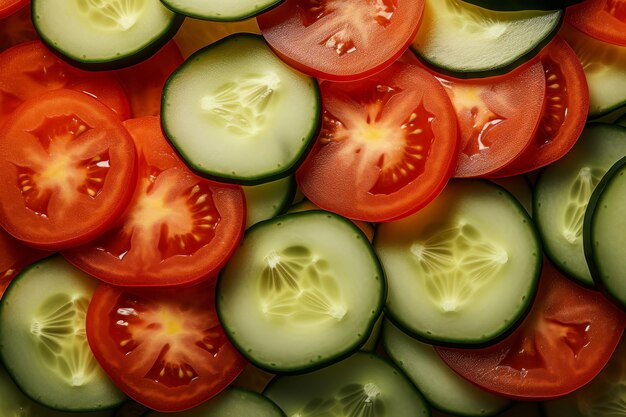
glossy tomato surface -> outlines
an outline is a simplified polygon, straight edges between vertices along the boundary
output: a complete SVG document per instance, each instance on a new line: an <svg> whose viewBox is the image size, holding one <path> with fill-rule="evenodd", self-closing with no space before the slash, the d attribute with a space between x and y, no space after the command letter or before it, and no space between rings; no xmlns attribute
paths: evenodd
<svg viewBox="0 0 626 417"><path fill-rule="evenodd" d="M553 266L545 261L538 293L529 315L515 332L497 345L485 349L469 350L437 348L439 354L449 366L462 376L485 390L517 400L545 400L565 395L583 386L599 373L613 353L622 335L626 321L624 313L620 311L599 293L579 286L560 274Z"/></svg>
<svg viewBox="0 0 626 417"><path fill-rule="evenodd" d="M214 302L214 285L208 284L171 291L167 289L142 290L117 287L102 283L94 294L87 313L86 326L88 342L97 360L118 387L134 400L157 411L170 412L186 410L208 400L229 385L244 369L246 362L236 349L229 342L218 320Z"/></svg>
<svg viewBox="0 0 626 417"><path fill-rule="evenodd" d="M34 262L51 254L50 252L42 251L31 248L23 244L14 238L0 227L0 299L7 287L16 275L24 268Z"/></svg>
<svg viewBox="0 0 626 417"><path fill-rule="evenodd" d="M302 191L314 204L352 219L375 222L395 219L408 215L424 206L438 195L448 181L456 156L458 139L456 122L451 104L443 89L430 74L416 66L397 62L388 69L366 79L349 83L325 82L321 84L323 112L321 133L306 161L297 173L297 180Z"/></svg>
<svg viewBox="0 0 626 417"><path fill-rule="evenodd" d="M626 3L622 0L586 0L567 9L566 14L567 21L579 30L590 36L605 42L617 45L626 46Z"/></svg>
<svg viewBox="0 0 626 417"><path fill-rule="evenodd" d="M32 24L30 7L26 6L10 16L0 20L0 52L20 43L35 40L39 37L38 36Z"/></svg>
<svg viewBox="0 0 626 417"><path fill-rule="evenodd" d="M132 139L113 111L92 97L72 90L55 90L22 103L0 129L0 225L19 240L43 249L58 250L84 243L107 230L126 208L133 193L136 174L136 153Z"/></svg>
<svg viewBox="0 0 626 417"><path fill-rule="evenodd" d="M424 0L380 0L374 1L352 0L287 0L279 6L257 17L262 34L277 54L286 62L295 68L309 75L328 80L343 81L359 79L378 72L392 63L406 50L416 34L421 20L424 7Z"/></svg>
<svg viewBox="0 0 626 417"><path fill-rule="evenodd" d="M5 18L16 12L29 3L29 0L0 0L0 19Z"/></svg>
<svg viewBox="0 0 626 417"><path fill-rule="evenodd" d="M161 132L160 120L156 117L144 117L123 122L136 143L139 163L137 183L135 193L127 211L116 225L99 238L80 247L64 252L64 256L77 267L102 280L116 285L133 286L154 286L191 285L216 274L231 256L241 239L245 225L245 200L241 187L223 185L199 177L192 173L178 157Z"/></svg>

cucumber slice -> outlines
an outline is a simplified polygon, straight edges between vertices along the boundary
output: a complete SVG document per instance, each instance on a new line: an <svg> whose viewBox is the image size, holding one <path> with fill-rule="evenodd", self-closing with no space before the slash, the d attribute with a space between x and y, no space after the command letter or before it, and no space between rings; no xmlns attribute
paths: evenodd
<svg viewBox="0 0 626 417"><path fill-rule="evenodd" d="M617 125L624 127L626 127L626 114L622 116L614 123Z"/></svg>
<svg viewBox="0 0 626 417"><path fill-rule="evenodd" d="M200 19L215 21L240 21L257 15L281 3L284 0L185 0L161 0L164 5L173 11L180 14Z"/></svg>
<svg viewBox="0 0 626 417"><path fill-rule="evenodd" d="M261 221L270 219L284 212L290 205L296 192L296 183L293 175L279 180L268 183L255 186L244 186L243 189L245 195L247 210L246 229Z"/></svg>
<svg viewBox="0 0 626 417"><path fill-rule="evenodd" d="M570 277L589 287L593 287L593 281L584 255L583 242L583 222L588 203L595 188L605 174L618 160L626 155L626 128L608 124L593 123L586 127L577 143L565 157L547 167L540 176L534 191L534 216L544 244L545 252L555 265Z"/></svg>
<svg viewBox="0 0 626 417"><path fill-rule="evenodd" d="M386 319L383 330L383 341L385 350L393 361L409 378L432 406L443 411L461 416L468 416L475 417L496 415L512 405L511 401L486 392L478 388L455 373L438 355L432 345L425 344L405 334Z"/></svg>
<svg viewBox="0 0 626 417"><path fill-rule="evenodd" d="M562 9L581 2L584 0L462 0L465 2L473 4L477 6L496 11L512 11L535 10L553 10Z"/></svg>
<svg viewBox="0 0 626 417"><path fill-rule="evenodd" d="M364 344L381 312L385 298L385 282L382 269L365 235L348 220L325 211L308 211L287 215L255 225L247 233L240 247L220 275L216 297L218 314L228 336L243 354L255 365L270 372L280 373L305 371L327 365L348 355Z"/></svg>
<svg viewBox="0 0 626 417"><path fill-rule="evenodd" d="M449 183L440 196L424 209L402 220L380 224L375 237L374 245L384 267L388 282L389 291L385 315L405 332L419 339L441 345L483 345L505 336L522 318L528 310L535 293L541 268L542 253L539 239L528 214L510 194L500 187L483 180L457 180Z"/></svg>
<svg viewBox="0 0 626 417"><path fill-rule="evenodd" d="M429 416L429 410L421 395L403 375L396 368L380 357L369 353L359 352L345 360L324 369L303 376L278 377L270 383L264 394L276 403L291 417L312 417L316 416L349 417L410 417Z"/></svg>
<svg viewBox="0 0 626 417"><path fill-rule="evenodd" d="M380 337L382 329L382 325L384 320L384 316L382 313L376 322L372 331L369 337L365 343L360 350L375 353L376 349L378 348L378 344Z"/></svg>
<svg viewBox="0 0 626 417"><path fill-rule="evenodd" d="M286 417L282 410L268 398L251 391L231 387L226 389L216 396L205 403L192 409L183 412L171 413L150 412L144 417L253 417Z"/></svg>
<svg viewBox="0 0 626 417"><path fill-rule="evenodd" d="M600 117L626 105L626 47L609 44L590 37L574 28L568 24L564 24L560 34L575 51L583 67L588 83L590 97L589 118L594 119Z"/></svg>
<svg viewBox="0 0 626 417"><path fill-rule="evenodd" d="M320 116L319 90L315 80L293 70L274 55L261 36L249 34L239 34L228 37L193 54L170 77L165 84L162 101L162 125L167 136L189 166L201 175L218 180L246 185L255 185L286 177L295 170L306 155L317 133Z"/></svg>
<svg viewBox="0 0 626 417"><path fill-rule="evenodd" d="M173 13L157 0L74 0L70 1L46 0L31 0L33 25L45 44L75 66L91 70L108 70L133 65L150 57L172 38L182 23L184 17Z"/></svg>
<svg viewBox="0 0 626 417"><path fill-rule="evenodd" d="M563 18L563 11L551 11L497 12L488 10L457 0L427 0L422 23L412 46L420 58L440 73L460 78L487 77L506 73L534 57L556 34Z"/></svg>
<svg viewBox="0 0 626 417"><path fill-rule="evenodd" d="M99 281L77 269L58 255L39 262L26 269L10 284L0 303L0 356L10 375L26 395L41 404L53 409L76 412L81 411L95 411L117 407L126 397L112 383L92 355L85 333L85 317L89 303Z"/></svg>
<svg viewBox="0 0 626 417"><path fill-rule="evenodd" d="M497 417L544 417L539 403L534 403L530 402L528 403L518 403L513 406L505 411L497 415ZM433 410L432 417L462 417L458 415L454 415L438 411L439 410ZM580 417L568 414L562 414L557 417Z"/></svg>
<svg viewBox="0 0 626 417"><path fill-rule="evenodd" d="M609 170L598 185L592 195L585 216L583 234L585 256L595 284L604 290L608 297L616 301L621 307L626 309L626 157L624 157Z"/></svg>

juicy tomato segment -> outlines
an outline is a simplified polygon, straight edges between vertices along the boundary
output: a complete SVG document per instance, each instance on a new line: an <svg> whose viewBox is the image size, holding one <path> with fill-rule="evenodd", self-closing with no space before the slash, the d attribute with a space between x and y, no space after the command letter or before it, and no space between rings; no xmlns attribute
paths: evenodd
<svg viewBox="0 0 626 417"><path fill-rule="evenodd" d="M398 62L388 69L365 80L347 83L324 82L321 86L323 113L321 133L310 155L297 173L297 180L303 192L315 205L353 219L368 221L383 221L405 216L424 206L438 194L447 182L456 155L457 139L455 119L450 102L434 78L418 67Z"/></svg>
<svg viewBox="0 0 626 417"><path fill-rule="evenodd" d="M519 400L544 400L564 395L586 384L602 369L614 351L624 330L625 316L599 293L581 287L561 275L553 266L545 262L536 299L529 315L515 332L503 341L489 348L472 350L437 348L438 353L457 373L480 387L496 394Z"/></svg>
<svg viewBox="0 0 626 417"><path fill-rule="evenodd" d="M105 231L122 214L132 195L136 173L136 154L132 140L114 113L96 100L84 94L69 90L56 90L25 102L8 118L0 133L0 225L17 238L30 245L44 249L58 250L84 243Z"/></svg>
<svg viewBox="0 0 626 417"><path fill-rule="evenodd" d="M0 299L7 287L16 275L24 268L30 264L51 254L50 252L37 250L24 245L0 228Z"/></svg>
<svg viewBox="0 0 626 417"><path fill-rule="evenodd" d="M246 362L228 340L219 322L214 303L214 286L210 284L178 289L174 295L170 290L137 290L101 284L93 296L87 315L87 337L95 357L119 388L136 401L160 412L172 412L181 411L202 403L218 393L232 382L245 367Z"/></svg>
<svg viewBox="0 0 626 417"><path fill-rule="evenodd" d="M546 84L546 93L543 114L539 123L539 127L529 147L509 165L493 175L500 177L522 174L545 166L561 158L574 146L584 127L589 107L589 92L584 72L581 64L572 48L561 38L557 36L542 53L541 58L545 74Z"/></svg>
<svg viewBox="0 0 626 417"><path fill-rule="evenodd" d="M24 101L49 91L61 89L70 89L83 92L99 100L113 110L122 121L130 117L130 109L126 95L120 83L111 75L89 73L72 67L61 60L52 53L38 40L17 45L0 54L0 123Z"/></svg>
<svg viewBox="0 0 626 417"><path fill-rule="evenodd" d="M16 12L21 8L25 6L29 3L29 0L0 0L0 19L5 18Z"/></svg>
<svg viewBox="0 0 626 417"><path fill-rule="evenodd" d="M453 103L459 123L461 139L461 145L454 177L475 177L487 175L509 164L530 145L530 141L539 124L545 96L545 80L543 68L539 61L529 67L510 76L489 78L478 80L457 80L437 75Z"/></svg>
<svg viewBox="0 0 626 417"><path fill-rule="evenodd" d="M380 71L393 62L404 52L414 37L418 29L424 7L424 0L287 0L279 6L257 17L263 35L275 52L290 65L310 75L329 80L344 81L362 78Z"/></svg>
<svg viewBox="0 0 626 417"><path fill-rule="evenodd" d="M214 275L225 264L241 239L245 225L245 204L243 192L240 187L221 185L194 175L177 156L161 132L159 117L144 117L123 122L135 142L139 157L139 173L134 195L129 207L118 223L102 236L83 246L64 252L64 256L76 266L106 282L123 286L188 285Z"/></svg>
<svg viewBox="0 0 626 417"><path fill-rule="evenodd" d="M568 8L566 12L566 18L568 22L581 31L592 37L611 44L626 46L626 3L622 0L588 0Z"/></svg>
<svg viewBox="0 0 626 417"><path fill-rule="evenodd" d="M35 40L39 37L38 36L32 24L31 15L31 11L29 6L25 6L17 12L8 17L0 20L0 52L20 43Z"/></svg>

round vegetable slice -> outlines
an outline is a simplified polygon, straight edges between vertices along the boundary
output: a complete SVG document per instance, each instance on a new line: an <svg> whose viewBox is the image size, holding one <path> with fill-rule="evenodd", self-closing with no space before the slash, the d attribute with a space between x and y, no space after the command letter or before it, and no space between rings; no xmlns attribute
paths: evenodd
<svg viewBox="0 0 626 417"><path fill-rule="evenodd" d="M382 70L396 60L410 44L419 26L424 6L424 0L388 0L372 1L350 0L286 0L283 4L261 15L257 19L264 37L279 56L287 63L305 73L323 79L338 81L346 81L364 78Z"/></svg>
<svg viewBox="0 0 626 417"><path fill-rule="evenodd" d="M465 2L473 4L487 9L499 11L512 11L535 10L553 10L562 9L581 2L584 0L462 0Z"/></svg>
<svg viewBox="0 0 626 417"><path fill-rule="evenodd" d="M245 218L245 202L243 192L240 187L221 185L194 175L179 159L161 132L159 119L155 117L147 117L123 122L137 146L139 163L136 190L128 209L116 224L100 237L80 247L64 252L64 256L79 268L110 284L128 286L156 286L189 285L216 275L235 250L243 234Z"/></svg>
<svg viewBox="0 0 626 417"><path fill-rule="evenodd" d="M0 52L1 52L17 44L37 39L38 36L32 24L31 17L31 11L29 6L25 6L25 7L8 17L0 19Z"/></svg>
<svg viewBox="0 0 626 417"><path fill-rule="evenodd" d="M435 79L425 70L409 64L397 62L387 69L366 79L347 83L325 82L321 85L323 105L322 128L316 143L302 167L297 172L296 178L303 193L317 206L353 219L376 222L400 218L418 210L435 198L446 184L454 167L458 142L456 121L450 101Z"/></svg>
<svg viewBox="0 0 626 417"><path fill-rule="evenodd" d="M467 350L443 348L437 348L438 353L457 373L482 388L497 394L517 400L542 400L559 397L580 388L594 378L606 364L617 346L626 323L624 315L599 293L584 288L566 279L553 266L545 262L538 293L530 314L516 331L500 343L489 348Z"/></svg>
<svg viewBox="0 0 626 417"><path fill-rule="evenodd" d="M59 250L85 243L106 231L120 216L128 204L133 193L137 167L135 145L115 114L100 102L84 94L69 90L56 90L26 101L7 119L0 132L0 225L16 238L30 245L44 249Z"/></svg>
<svg viewBox="0 0 626 417"><path fill-rule="evenodd" d="M23 7L27 5L29 0L0 0L0 20L7 17L21 9Z"/></svg>
<svg viewBox="0 0 626 417"><path fill-rule="evenodd" d="M136 401L159 412L172 412L183 411L203 403L220 392L234 380L244 368L246 362L228 340L218 320L214 302L214 284L205 283L198 286L177 289L175 293L166 289L131 289L102 284L97 288L87 313L87 337L94 356L120 389Z"/></svg>
<svg viewBox="0 0 626 417"><path fill-rule="evenodd" d="M588 0L580 4L567 9L566 18L569 23L581 31L599 40L616 45L626 46L626 5L620 0Z"/></svg>
<svg viewBox="0 0 626 417"><path fill-rule="evenodd" d="M232 1L214 0L162 0L163 4L175 12L188 16L200 19L215 21L240 21L258 15L282 2L284 0L236 0Z"/></svg>
<svg viewBox="0 0 626 417"><path fill-rule="evenodd" d="M50 255L52 253L34 249L23 244L4 231L4 229L0 228L0 298L14 277L25 267L38 260Z"/></svg>
<svg viewBox="0 0 626 417"><path fill-rule="evenodd" d="M293 200L296 190L296 183L293 175L279 180L255 186L242 187L246 198L246 211L247 215L246 222L246 229L261 221L270 219L284 212L289 206Z"/></svg>

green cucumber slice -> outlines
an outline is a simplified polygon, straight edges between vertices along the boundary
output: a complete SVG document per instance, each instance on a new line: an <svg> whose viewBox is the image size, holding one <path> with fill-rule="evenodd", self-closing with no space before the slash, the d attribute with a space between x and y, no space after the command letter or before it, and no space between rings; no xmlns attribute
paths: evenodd
<svg viewBox="0 0 626 417"><path fill-rule="evenodd" d="M488 9L498 11L512 11L535 10L555 10L562 9L581 2L584 0L463 0L463 1Z"/></svg>
<svg viewBox="0 0 626 417"><path fill-rule="evenodd" d="M31 4L33 25L45 44L75 66L91 70L109 70L133 65L150 57L172 38L185 18L174 13L155 0L32 0Z"/></svg>
<svg viewBox="0 0 626 417"><path fill-rule="evenodd" d="M164 5L173 11L177 13L199 19L214 21L222 21L227 22L244 20L257 15L281 3L284 0L160 0Z"/></svg>
<svg viewBox="0 0 626 417"><path fill-rule="evenodd" d="M582 64L587 80L590 95L589 118L596 119L626 105L626 47L613 45L597 40L579 31L568 24L564 24L560 34L574 50Z"/></svg>
<svg viewBox="0 0 626 417"><path fill-rule="evenodd" d="M347 356L364 344L383 308L385 297L385 281L382 269L365 235L347 219L324 211L307 211L283 216L257 224L247 232L240 247L220 275L216 296L217 311L228 336L244 356L257 366L270 372L281 373L301 372L324 366Z"/></svg>
<svg viewBox="0 0 626 417"><path fill-rule="evenodd" d="M237 34L226 38L195 53L169 77L165 85L162 100L162 122L165 133L187 164L199 174L213 179L245 185L255 185L279 179L289 175L299 166L312 144L317 133L320 116L320 102L318 85L315 80L292 69L275 56L261 36L249 34Z"/></svg>
<svg viewBox="0 0 626 417"><path fill-rule="evenodd" d="M279 180L255 186L244 186L243 189L246 201L246 229L259 222L270 219L284 212L290 205L296 192L296 183L293 175Z"/></svg>
<svg viewBox="0 0 626 417"><path fill-rule="evenodd" d="M614 123L617 125L624 127L626 127L626 114L622 116Z"/></svg>
<svg viewBox="0 0 626 417"><path fill-rule="evenodd" d="M422 23L412 46L420 59L440 73L460 78L487 77L506 73L534 57L556 34L563 18L563 10L551 11L495 12L458 0L427 0Z"/></svg>
<svg viewBox="0 0 626 417"><path fill-rule="evenodd" d="M514 197L497 185L481 180L456 180L449 183L440 196L422 210L404 219L379 225L375 236L374 245L385 270L389 291L385 314L391 321L413 337L432 343L443 345L484 345L504 336L520 321L528 310L537 288L542 259L541 245L531 219Z"/></svg>
<svg viewBox="0 0 626 417"><path fill-rule="evenodd" d="M203 404L199 406L183 412L171 413L150 412L144 417L253 417L286 417L282 410L268 398L257 393L243 389L230 387L226 389L219 394Z"/></svg>
<svg viewBox="0 0 626 417"><path fill-rule="evenodd" d="M593 281L584 255L583 242L583 228L585 212L593 191L607 171L620 159L626 155L626 128L608 124L593 123L586 127L577 143L565 157L547 167L540 176L534 189L534 216L544 244L545 252L555 265L571 278L588 287L593 287Z"/></svg>
<svg viewBox="0 0 626 417"><path fill-rule="evenodd" d="M592 194L585 215L583 237L585 254L594 282L598 287L603 289L610 298L618 302L622 308L626 308L626 156L613 166L602 179Z"/></svg>
<svg viewBox="0 0 626 417"><path fill-rule="evenodd" d="M424 396L429 403L436 409L461 416L480 417L494 416L512 405L511 401L486 392L478 388L455 373L439 356L432 345L425 344L405 334L386 319L383 330L383 342L385 350L393 361L407 376Z"/></svg>
<svg viewBox="0 0 626 417"><path fill-rule="evenodd" d="M541 408L540 403L535 403L529 402L527 403L518 403L501 413L496 416L498 417L544 417ZM434 409L431 417L462 417L462 416L445 413ZM568 414L562 414L557 417L580 417Z"/></svg>
<svg viewBox="0 0 626 417"><path fill-rule="evenodd" d="M8 371L19 387L28 397L50 408L73 412L96 411L116 407L125 400L124 394L115 387L91 353L85 333L85 317L89 303L99 281L77 269L58 255L39 262L26 269L10 284L0 303L0 356Z"/></svg>
<svg viewBox="0 0 626 417"><path fill-rule="evenodd" d="M326 368L301 376L278 377L271 382L264 394L277 404L291 417L380 417L424 417L429 416L429 409L420 394L401 372L382 358L369 353L359 352L345 360Z"/></svg>

